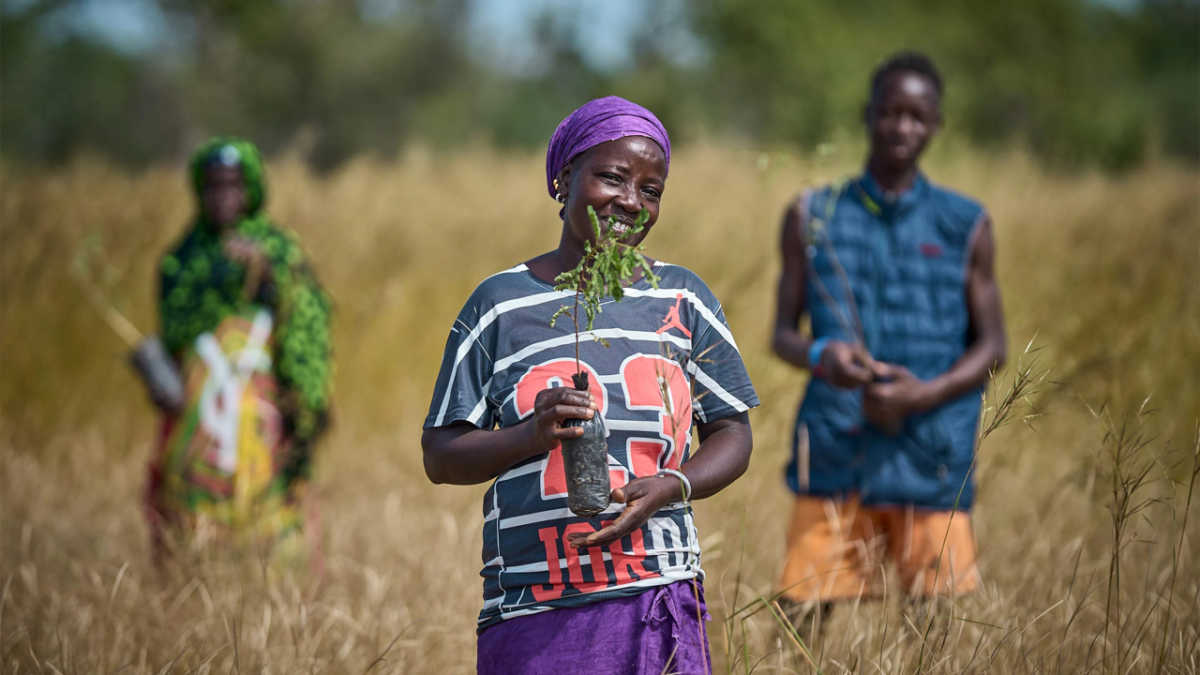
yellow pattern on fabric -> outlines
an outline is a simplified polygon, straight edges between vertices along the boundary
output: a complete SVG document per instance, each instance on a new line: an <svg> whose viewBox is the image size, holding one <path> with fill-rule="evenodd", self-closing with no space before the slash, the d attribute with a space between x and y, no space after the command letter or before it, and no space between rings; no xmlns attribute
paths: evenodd
<svg viewBox="0 0 1200 675"><path fill-rule="evenodd" d="M300 529L302 518L300 498L305 482L284 480L279 473L288 456L291 441L285 436L279 406L279 389L269 356L272 325L265 309L251 304L238 314L226 318L212 333L203 334L185 351L183 363L188 405L166 440L163 457L165 465L162 501L180 534L193 536L203 529L205 538L237 545L275 544ZM204 345L209 338L219 351Z"/></svg>

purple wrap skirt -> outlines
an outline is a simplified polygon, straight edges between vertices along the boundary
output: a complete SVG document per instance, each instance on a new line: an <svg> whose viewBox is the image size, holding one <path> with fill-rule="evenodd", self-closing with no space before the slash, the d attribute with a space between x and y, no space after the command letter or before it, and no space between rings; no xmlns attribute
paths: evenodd
<svg viewBox="0 0 1200 675"><path fill-rule="evenodd" d="M579 607L553 610L506 620L483 631L478 638L477 671L480 675L561 675L567 673L587 673L591 675L662 675L667 672L682 675L710 675L712 671L705 621L709 619L704 601L703 588L699 582L683 581L655 587L635 596L617 598Z"/></svg>

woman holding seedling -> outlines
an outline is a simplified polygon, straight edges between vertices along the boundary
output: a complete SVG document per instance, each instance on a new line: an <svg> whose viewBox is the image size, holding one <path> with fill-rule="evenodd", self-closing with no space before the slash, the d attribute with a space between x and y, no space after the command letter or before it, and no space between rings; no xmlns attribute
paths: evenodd
<svg viewBox="0 0 1200 675"><path fill-rule="evenodd" d="M262 212L265 190L262 158L252 143L234 138L214 138L198 148L191 165L191 179L199 201L199 216L178 244L161 259L161 342L181 373L183 396L166 391L149 378L151 397L165 415L159 450L151 462L147 504L158 555L172 543L197 544L215 540L237 545L265 546L270 555L305 553L299 545L312 446L326 423L330 392L330 300L315 279L293 234L275 227ZM182 539L165 537L169 533L183 535Z"/></svg>
<svg viewBox="0 0 1200 675"><path fill-rule="evenodd" d="M697 276L685 268L643 258L639 246L657 222L669 166L670 144L666 131L650 111L615 96L589 102L564 120L552 136L547 155L547 190L563 207L559 247L482 281L464 306L450 334L422 439L426 471L433 482L469 485L492 482L484 498L484 605L479 618L478 667L479 673L710 673L698 538L688 501L713 495L739 477L748 465L752 443L747 411L759 404L718 301ZM578 480L564 454L598 415L607 431L607 470L612 502L593 517L577 515L567 507Z"/></svg>

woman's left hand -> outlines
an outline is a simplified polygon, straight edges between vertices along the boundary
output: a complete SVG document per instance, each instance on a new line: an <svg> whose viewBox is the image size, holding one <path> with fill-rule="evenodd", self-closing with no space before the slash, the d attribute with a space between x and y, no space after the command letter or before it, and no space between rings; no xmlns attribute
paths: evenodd
<svg viewBox="0 0 1200 675"><path fill-rule="evenodd" d="M669 475L654 475L634 479L622 488L618 488L612 491L612 501L619 503L625 503L626 507L613 523L589 535L574 533L567 537L568 544L578 549L594 546L606 546L629 534L643 525L664 506L670 503L682 501L683 493L681 482L677 477Z"/></svg>
<svg viewBox="0 0 1200 675"><path fill-rule="evenodd" d="M268 304L273 304L272 298L274 291L271 285L274 281L269 259L266 252L260 243L252 239L234 234L223 241L223 253L228 260L243 265L246 271L243 293L246 298L256 298ZM270 289L264 296L261 292Z"/></svg>
<svg viewBox="0 0 1200 675"><path fill-rule="evenodd" d="M682 467L691 485L691 500L706 498L715 494L741 476L748 467L753 443L747 411L716 420L700 423L696 428L701 445ZM657 474L634 479L623 487L612 491L612 501L626 504L626 508L611 524L592 534L574 533L567 536L567 543L576 548L607 545L619 540L644 524L667 504L682 501L684 494L680 479L670 474Z"/></svg>

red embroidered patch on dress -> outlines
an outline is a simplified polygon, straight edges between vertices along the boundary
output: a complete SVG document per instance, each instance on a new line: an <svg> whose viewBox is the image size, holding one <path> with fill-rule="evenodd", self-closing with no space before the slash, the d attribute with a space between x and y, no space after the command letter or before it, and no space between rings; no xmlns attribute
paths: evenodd
<svg viewBox="0 0 1200 675"><path fill-rule="evenodd" d="M927 257L940 257L943 253L943 249L938 245L934 243L922 243L919 247L920 252Z"/></svg>

